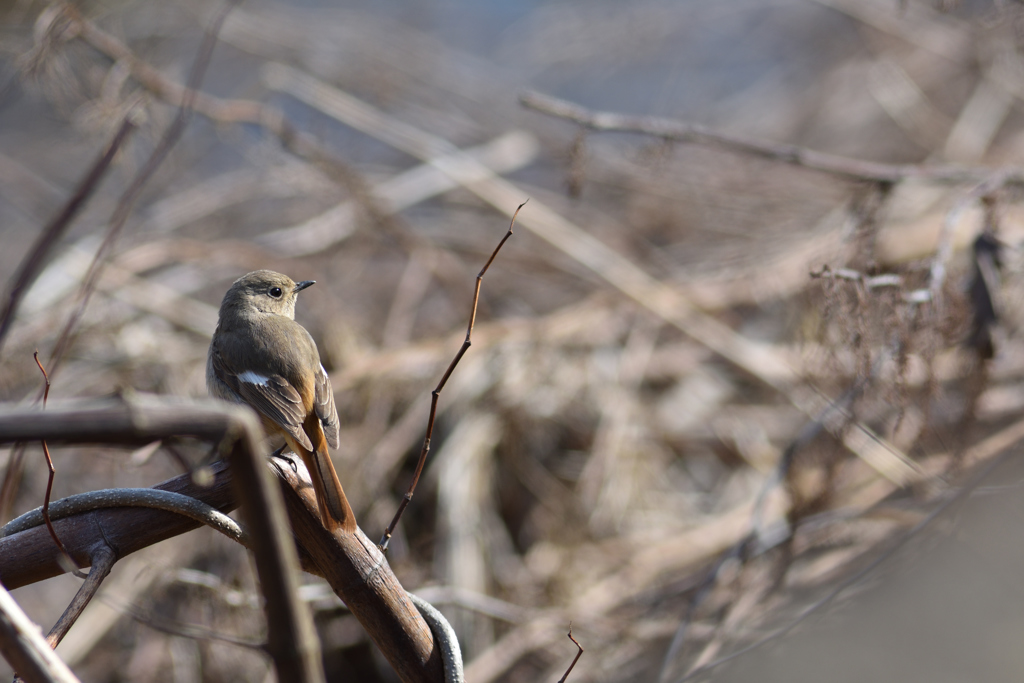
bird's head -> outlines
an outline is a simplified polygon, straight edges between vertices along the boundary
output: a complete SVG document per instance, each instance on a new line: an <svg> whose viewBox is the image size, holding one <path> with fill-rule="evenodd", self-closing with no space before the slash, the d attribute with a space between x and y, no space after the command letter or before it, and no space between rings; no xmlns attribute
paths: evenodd
<svg viewBox="0 0 1024 683"><path fill-rule="evenodd" d="M280 315L294 320L296 298L299 292L315 283L315 281L306 281L296 282L287 276L270 270L258 270L247 274L234 282L225 295L221 305L221 319L227 310L235 310L242 314L255 312Z"/></svg>

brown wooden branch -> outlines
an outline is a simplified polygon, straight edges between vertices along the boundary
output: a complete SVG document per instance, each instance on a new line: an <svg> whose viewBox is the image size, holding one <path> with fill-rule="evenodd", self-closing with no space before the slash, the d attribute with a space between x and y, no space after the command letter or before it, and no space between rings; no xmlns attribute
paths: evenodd
<svg viewBox="0 0 1024 683"><path fill-rule="evenodd" d="M279 458L270 466L280 479L285 505L298 547L302 569L325 578L355 615L404 681L439 683L443 680L442 666L429 629L411 603L380 551L363 533L330 535L321 525L307 472L300 461L292 460L283 467ZM238 410L222 403L206 401L186 402L137 396L132 402L110 401L52 407L45 413L24 408L0 406L0 443L45 437L52 443L62 442L143 444L170 433L216 441L225 433L224 411ZM120 508L87 512L53 521L73 558L82 566L90 565L90 548L107 541L118 558L199 526L193 520L165 511L137 508ZM43 525L0 539L0 582L11 589L62 574L58 552ZM183 474L156 487L189 495L225 512L236 507L237 488L225 462L212 465L213 483L205 488Z"/></svg>
<svg viewBox="0 0 1024 683"><path fill-rule="evenodd" d="M67 540L68 551L80 566L91 566L92 550L96 544L107 542L119 559L146 547L197 528L199 523L177 514L153 509L120 507L88 512L53 521L58 533ZM0 582L10 590L63 574L58 552L43 525L31 529L0 539ZM172 491L196 498L224 512L234 509L237 505L227 464L220 461L212 466L213 480L211 486L205 487L194 484L190 475L182 475L157 485L156 489Z"/></svg>
<svg viewBox="0 0 1024 683"><path fill-rule="evenodd" d="M322 526L310 479L300 459L292 457L277 468L289 515L298 545L308 553L309 561L303 568L324 578L360 622L394 668L403 681L440 682L444 680L440 650L435 645L429 628L390 569L383 552L359 529L353 535L338 531L333 535Z"/></svg>
<svg viewBox="0 0 1024 683"><path fill-rule="evenodd" d="M857 159L821 152L796 145L719 132L703 125L672 119L591 110L575 103L534 91L528 91L520 96L520 102L523 106L549 115L568 120L591 130L610 132L630 132L653 136L666 140L700 144L799 166L853 180L887 183L893 183L913 178L949 183L981 182L990 177L995 169L954 164L890 164ZM1016 183L1024 182L1021 170L1016 168L1011 174Z"/></svg>

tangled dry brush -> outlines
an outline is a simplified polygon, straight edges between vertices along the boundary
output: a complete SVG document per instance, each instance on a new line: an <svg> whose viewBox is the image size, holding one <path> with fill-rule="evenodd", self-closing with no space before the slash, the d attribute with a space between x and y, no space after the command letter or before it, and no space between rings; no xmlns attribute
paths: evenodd
<svg viewBox="0 0 1024 683"><path fill-rule="evenodd" d="M298 318L316 338L335 387L343 426L336 462L363 529L374 538L384 529L407 485L423 438L430 392L464 337L474 277L524 198L516 232L484 280L474 343L443 392L428 471L388 553L402 584L441 607L457 629L471 682L557 680L577 650L564 636L569 624L586 649L569 680L678 680L789 627L805 612L859 579L861 570L954 497L978 466L1012 451L1022 432L1024 354L1016 341L1022 290L1016 246L1024 229L1021 207L1024 71L1015 4L943 8L920 0L820 0L768 10L730 2L813 55L797 78L770 73L726 97L708 95L696 123L583 109L572 95L597 92L603 78L660 68L673 48L721 19L711 8L673 3L543 5L505 31L489 62L381 13L247 3L229 10L187 117L178 108L219 8L191 2L69 6L24 2L5 9L0 154L0 264L11 283L32 244L124 121L133 128L82 213L52 249L3 342L0 385L5 402L34 401L42 384L32 353L52 364L50 400L141 393L205 397L204 358L220 297L234 277L264 266L319 283L300 299ZM272 666L258 646L266 633L254 573L244 550L204 528L124 558L58 651L83 680L263 681ZM137 449L56 448L54 498L92 489L151 485L206 462L207 446L184 439ZM352 680L393 680L386 663L328 587L306 576L328 673ZM2 521L42 503L47 478L41 450L33 446L0 452ZM14 593L36 622L52 625L80 583L68 575ZM147 164L178 116L184 132L150 177ZM619 112L647 110L618 93L611 101ZM147 180L126 208L125 191L142 176Z"/></svg>

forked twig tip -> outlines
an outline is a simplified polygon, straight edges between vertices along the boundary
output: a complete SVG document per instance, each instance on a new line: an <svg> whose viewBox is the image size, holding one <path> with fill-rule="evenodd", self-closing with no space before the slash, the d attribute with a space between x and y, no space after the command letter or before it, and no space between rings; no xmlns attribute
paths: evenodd
<svg viewBox="0 0 1024 683"><path fill-rule="evenodd" d="M583 647L572 634L572 622L570 621L567 635L570 640L575 644L578 649L577 654L563 675L561 679L559 679L558 683L565 683L570 673L580 658L584 651Z"/></svg>

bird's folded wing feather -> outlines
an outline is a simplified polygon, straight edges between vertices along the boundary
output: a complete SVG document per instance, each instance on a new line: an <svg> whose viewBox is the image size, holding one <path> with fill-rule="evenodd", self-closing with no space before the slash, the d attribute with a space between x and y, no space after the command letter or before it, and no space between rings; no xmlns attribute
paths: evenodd
<svg viewBox="0 0 1024 683"><path fill-rule="evenodd" d="M322 364L320 364L315 375L315 385L314 410L321 423L325 436L330 447L338 449L340 442L340 424L330 380Z"/></svg>
<svg viewBox="0 0 1024 683"><path fill-rule="evenodd" d="M218 350L215 346L211 354L212 364L215 375L222 381L246 403L279 426L298 443L308 450L312 450L312 443L302 428L306 413L301 397L296 389L283 377L279 375L266 376L251 370L236 372L227 366Z"/></svg>

